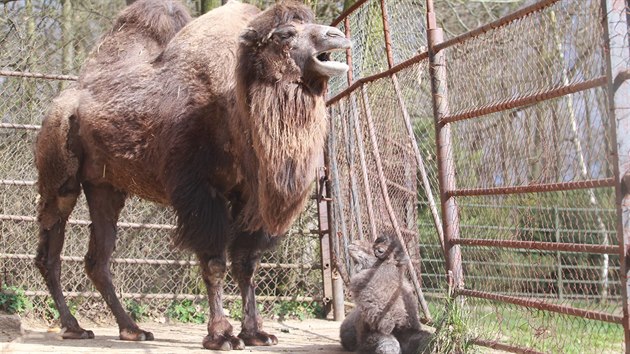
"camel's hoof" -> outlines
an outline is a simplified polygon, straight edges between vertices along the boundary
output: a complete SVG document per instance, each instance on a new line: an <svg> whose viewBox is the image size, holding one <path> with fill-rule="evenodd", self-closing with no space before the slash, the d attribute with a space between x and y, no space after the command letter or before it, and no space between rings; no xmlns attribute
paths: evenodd
<svg viewBox="0 0 630 354"><path fill-rule="evenodd" d="M79 327L80 328L72 329L64 328L62 334L62 338L65 339L93 339L94 335L93 331L89 330L86 330Z"/></svg>
<svg viewBox="0 0 630 354"><path fill-rule="evenodd" d="M154 340L154 337L152 333L138 329L124 329L120 331L120 340L133 341L147 341Z"/></svg>
<svg viewBox="0 0 630 354"><path fill-rule="evenodd" d="M275 335L269 334L263 331L259 331L253 334L242 332L237 336L243 340L246 346L268 346L275 345L279 342Z"/></svg>
<svg viewBox="0 0 630 354"><path fill-rule="evenodd" d="M244 342L240 338L233 336L213 336L209 335L204 338L202 344L205 349L226 351L233 350L244 350L245 346Z"/></svg>

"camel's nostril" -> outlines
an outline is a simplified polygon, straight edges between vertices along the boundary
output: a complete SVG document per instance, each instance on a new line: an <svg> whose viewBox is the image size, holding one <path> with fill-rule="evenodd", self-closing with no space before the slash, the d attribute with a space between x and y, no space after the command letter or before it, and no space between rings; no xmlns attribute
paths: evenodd
<svg viewBox="0 0 630 354"><path fill-rule="evenodd" d="M345 34L338 29L333 27L329 29L326 34L327 37L336 38L345 38Z"/></svg>

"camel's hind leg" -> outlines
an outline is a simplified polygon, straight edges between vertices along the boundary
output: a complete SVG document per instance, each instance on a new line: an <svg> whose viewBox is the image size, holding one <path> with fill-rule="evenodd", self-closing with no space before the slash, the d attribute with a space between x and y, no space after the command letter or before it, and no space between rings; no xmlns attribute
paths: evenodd
<svg viewBox="0 0 630 354"><path fill-rule="evenodd" d="M62 338L73 339L85 339L94 338L94 333L80 327L75 317L71 314L63 294L60 281L61 263L60 256L64 243L65 229L66 223L80 193L80 186L75 177L71 177L57 191L40 195L39 210L39 241L35 263L44 278L58 310L63 331ZM40 184L47 182L40 179Z"/></svg>
<svg viewBox="0 0 630 354"><path fill-rule="evenodd" d="M138 341L154 339L152 333L141 330L125 311L117 297L111 278L110 267L110 258L115 248L116 234L116 223L125 200L125 194L108 185L95 185L85 182L83 188L88 203L91 220L89 248L85 260L85 267L87 274L114 314L119 327L120 339Z"/></svg>

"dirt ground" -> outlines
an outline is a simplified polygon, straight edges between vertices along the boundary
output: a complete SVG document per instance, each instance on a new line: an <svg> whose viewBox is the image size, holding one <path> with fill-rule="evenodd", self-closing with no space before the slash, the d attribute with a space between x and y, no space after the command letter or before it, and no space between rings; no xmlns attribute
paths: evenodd
<svg viewBox="0 0 630 354"><path fill-rule="evenodd" d="M20 330L20 321L18 317L4 316L0 321L0 353L9 353L152 353L210 353L201 347L201 341L206 333L206 325L145 323L140 324L143 329L153 332L156 340L143 342L127 342L118 340L118 330L116 326L89 326L84 323L84 327L94 331L96 339L86 340L61 340L58 332L49 330L44 324L30 323L22 323ZM339 342L339 322L313 319L304 321L265 322L265 330L278 336L279 344L271 347L248 347L243 351L237 352L268 354L266 353L335 354L345 353ZM236 334L240 330L239 323L233 323Z"/></svg>

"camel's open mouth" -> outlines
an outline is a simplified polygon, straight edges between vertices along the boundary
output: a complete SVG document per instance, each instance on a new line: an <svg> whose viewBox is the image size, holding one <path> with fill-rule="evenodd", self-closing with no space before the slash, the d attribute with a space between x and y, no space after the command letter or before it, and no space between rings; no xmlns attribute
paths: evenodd
<svg viewBox="0 0 630 354"><path fill-rule="evenodd" d="M314 67L313 69L320 74L330 77L335 76L341 75L347 72L349 68L347 64L331 60L331 52L334 51L345 50L345 48L337 48L319 53L316 53L313 57Z"/></svg>

